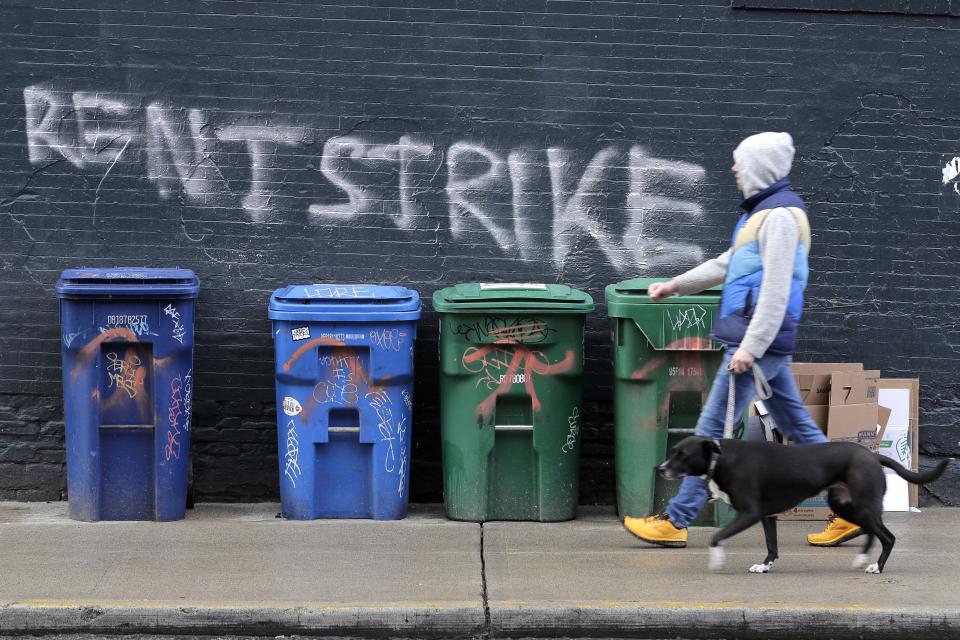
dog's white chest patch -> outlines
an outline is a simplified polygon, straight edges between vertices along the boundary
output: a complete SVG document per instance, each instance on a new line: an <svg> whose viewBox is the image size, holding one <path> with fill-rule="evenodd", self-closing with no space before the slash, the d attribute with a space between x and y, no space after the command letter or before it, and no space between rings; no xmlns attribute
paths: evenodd
<svg viewBox="0 0 960 640"><path fill-rule="evenodd" d="M709 489L711 494L714 499L718 499L732 505L731 501L728 495L719 488L715 481L711 479L708 484Z"/></svg>

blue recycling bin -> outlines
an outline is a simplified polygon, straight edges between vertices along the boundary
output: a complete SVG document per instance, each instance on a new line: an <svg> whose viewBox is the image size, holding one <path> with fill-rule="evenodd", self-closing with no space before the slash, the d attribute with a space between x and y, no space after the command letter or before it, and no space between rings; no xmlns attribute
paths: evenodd
<svg viewBox="0 0 960 640"><path fill-rule="evenodd" d="M348 518L401 519L407 514L411 449L413 361L413 346L422 306L417 292L400 286L344 285L292 285L273 292L268 309L275 341L280 490L283 516L292 519Z"/></svg>
<svg viewBox="0 0 960 640"><path fill-rule="evenodd" d="M194 306L200 283L192 271L179 269L72 269L63 272L55 290L60 301L69 512L73 519L85 521L114 520L174 520L184 518L186 506L193 381L193 334Z"/></svg>

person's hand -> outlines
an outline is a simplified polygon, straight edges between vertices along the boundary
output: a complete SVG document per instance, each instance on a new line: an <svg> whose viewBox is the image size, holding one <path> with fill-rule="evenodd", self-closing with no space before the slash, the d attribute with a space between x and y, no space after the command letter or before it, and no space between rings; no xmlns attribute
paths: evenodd
<svg viewBox="0 0 960 640"><path fill-rule="evenodd" d="M737 374L743 373L751 368L754 362L754 356L745 349L740 346L734 354L728 365L728 370L732 371Z"/></svg>
<svg viewBox="0 0 960 640"><path fill-rule="evenodd" d="M648 295L651 301L656 303L666 298L678 294L678 286L675 281L672 280L667 282L659 282L651 284L648 290Z"/></svg>

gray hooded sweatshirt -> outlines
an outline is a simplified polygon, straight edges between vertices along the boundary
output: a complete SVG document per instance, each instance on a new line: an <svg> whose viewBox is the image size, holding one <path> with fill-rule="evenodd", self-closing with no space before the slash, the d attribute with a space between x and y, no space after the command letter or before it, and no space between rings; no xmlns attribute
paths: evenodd
<svg viewBox="0 0 960 640"><path fill-rule="evenodd" d="M758 240L763 264L763 277L756 307L741 346L757 359L763 356L781 328L787 307L797 246L800 239L800 231L792 214L784 208L777 208L770 212L760 228ZM741 176L744 198L750 197L789 174L794 156L793 142L790 134L779 132L765 132L745 138L732 153ZM724 282L730 255L730 250L675 278L679 295L691 295Z"/></svg>

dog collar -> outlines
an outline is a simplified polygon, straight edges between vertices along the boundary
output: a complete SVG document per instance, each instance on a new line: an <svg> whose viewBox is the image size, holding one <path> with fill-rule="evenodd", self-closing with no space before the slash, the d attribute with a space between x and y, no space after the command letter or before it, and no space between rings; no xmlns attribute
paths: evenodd
<svg viewBox="0 0 960 640"><path fill-rule="evenodd" d="M713 440L717 445L718 450L711 453L711 457L708 469L706 474L700 477L707 481L712 481L714 475L716 466L720 456L719 448L720 446L720 441L716 439Z"/></svg>

